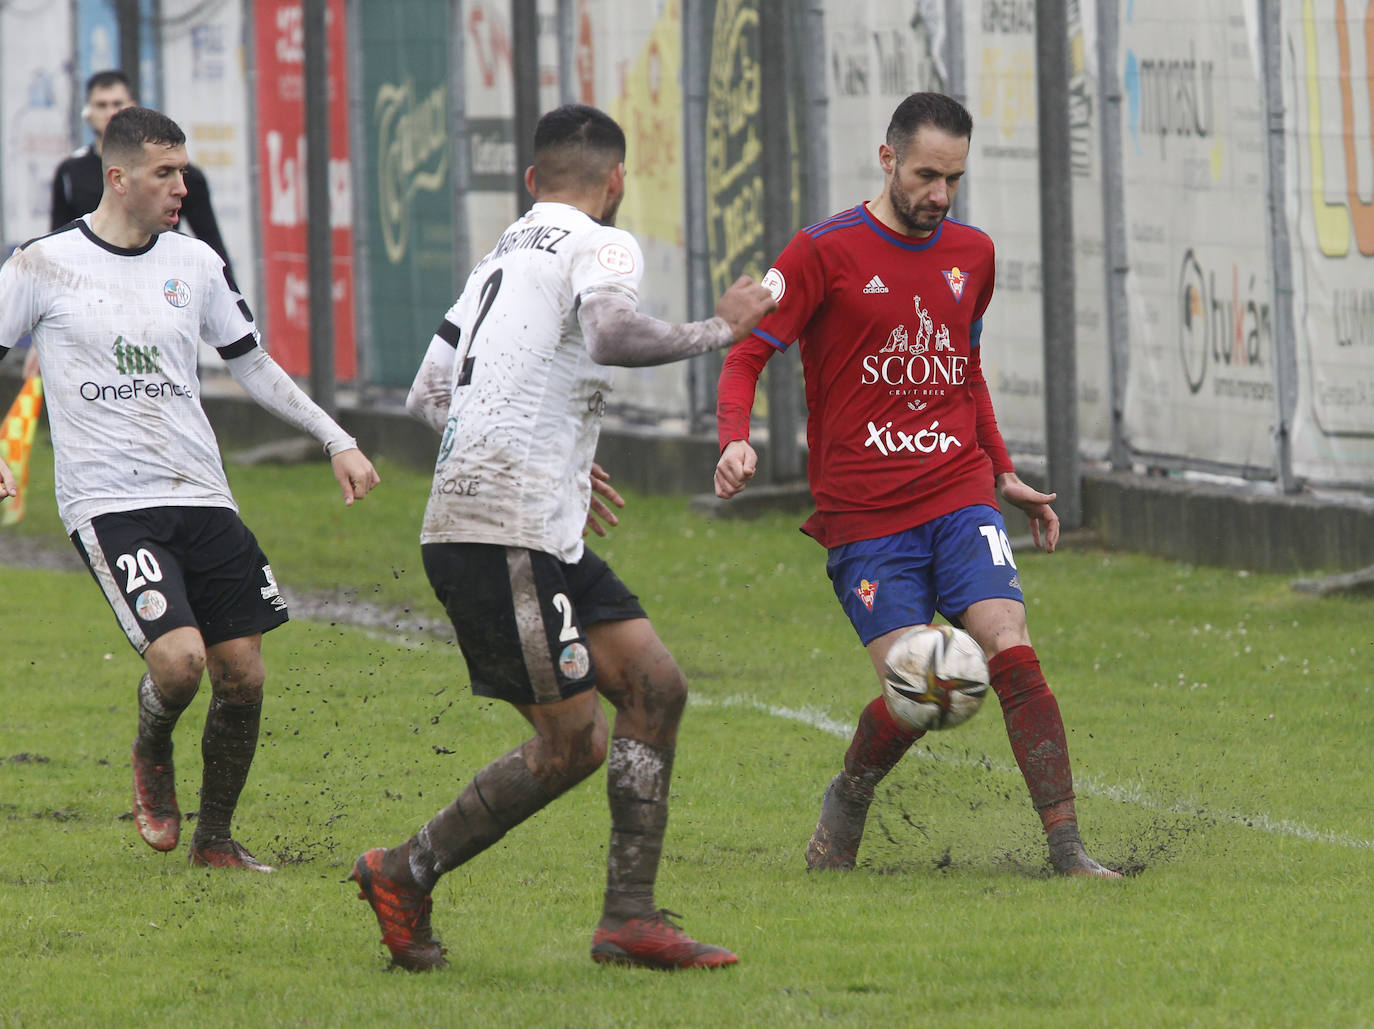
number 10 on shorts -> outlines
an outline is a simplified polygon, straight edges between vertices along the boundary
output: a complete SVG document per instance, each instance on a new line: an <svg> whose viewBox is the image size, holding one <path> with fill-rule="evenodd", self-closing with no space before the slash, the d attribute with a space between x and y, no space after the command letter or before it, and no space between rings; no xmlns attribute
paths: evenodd
<svg viewBox="0 0 1374 1029"><path fill-rule="evenodd" d="M980 526L980 532L987 542L993 564L997 566L1007 566L1016 567L1009 538L1004 530L995 525L988 524Z"/></svg>

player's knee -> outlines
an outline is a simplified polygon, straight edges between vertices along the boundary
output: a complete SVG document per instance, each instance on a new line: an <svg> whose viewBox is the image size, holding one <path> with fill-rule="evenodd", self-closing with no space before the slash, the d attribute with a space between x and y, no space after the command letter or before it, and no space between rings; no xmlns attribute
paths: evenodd
<svg viewBox="0 0 1374 1029"><path fill-rule="evenodd" d="M228 702L241 705L258 703L262 700L265 675L264 667L260 663L255 667L241 667L227 666L212 668L211 683L215 695Z"/></svg>
<svg viewBox="0 0 1374 1029"><path fill-rule="evenodd" d="M555 738L538 736L534 741L533 763L535 773L551 792L557 794L575 785L595 772L604 763L607 752L609 729L605 718L598 706L593 718L573 732L562 733Z"/></svg>
<svg viewBox="0 0 1374 1029"><path fill-rule="evenodd" d="M190 703L197 691L206 666L206 653L198 641L177 645L164 646L145 654L150 675L160 691L170 702L183 705Z"/></svg>
<svg viewBox="0 0 1374 1029"><path fill-rule="evenodd" d="M687 703L688 685L685 676L675 662L671 662L665 667L657 670L653 676L646 679L644 686L644 705L660 724L671 725L679 721Z"/></svg>

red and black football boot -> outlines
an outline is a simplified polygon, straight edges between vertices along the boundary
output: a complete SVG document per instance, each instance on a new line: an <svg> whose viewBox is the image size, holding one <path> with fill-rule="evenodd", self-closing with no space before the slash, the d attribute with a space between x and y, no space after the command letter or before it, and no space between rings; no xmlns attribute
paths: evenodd
<svg viewBox="0 0 1374 1029"><path fill-rule="evenodd" d="M173 850L178 842L181 817L175 793L173 764L170 760L164 764L156 764L139 756L136 743L130 752L133 775L132 811L139 834L150 847L163 852Z"/></svg>
<svg viewBox="0 0 1374 1029"><path fill-rule="evenodd" d="M714 968L738 963L738 956L723 947L697 942L680 929L668 916L681 917L672 912L661 909L649 917L628 919L617 929L598 928L593 935L591 955L595 962L665 970L692 968Z"/></svg>
<svg viewBox="0 0 1374 1029"><path fill-rule="evenodd" d="M432 932L430 918L433 898L412 883L399 882L385 875L382 870L384 848L374 848L356 859L350 878L360 886L358 897L368 902L375 914L382 933L381 941L389 950L394 965L412 971L426 971L446 967L445 950Z"/></svg>

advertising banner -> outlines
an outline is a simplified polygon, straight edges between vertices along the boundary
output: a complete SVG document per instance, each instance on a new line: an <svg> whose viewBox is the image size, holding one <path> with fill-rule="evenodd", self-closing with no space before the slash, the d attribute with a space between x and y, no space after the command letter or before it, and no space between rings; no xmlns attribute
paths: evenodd
<svg viewBox="0 0 1374 1029"><path fill-rule="evenodd" d="M359 4L367 186L363 200L368 224L368 275L370 330L367 337L369 378L373 383L401 387L410 385L435 329L454 300L454 263L453 184L450 139L453 121L449 100L449 0L400 0L396 4Z"/></svg>
<svg viewBox="0 0 1374 1029"><path fill-rule="evenodd" d="M0 43L4 49L4 59L0 61L0 188L3 192L3 212L0 216L0 242L18 244L49 231L52 179L57 166L74 149L69 122L72 105L69 44L72 27L69 5L52 3L0 4Z"/></svg>
<svg viewBox="0 0 1374 1029"><path fill-rule="evenodd" d="M1121 26L1124 96L1122 125L1130 337L1125 423L1129 444L1137 454L1201 461L1246 475L1274 475L1277 405L1266 206L1261 85L1253 7L1224 0L1161 0L1153 4L1125 3Z"/></svg>
<svg viewBox="0 0 1374 1029"><path fill-rule="evenodd" d="M1298 387L1293 443L1294 472L1301 478L1336 484L1374 484L1374 198L1374 89L1370 88L1374 67L1374 14L1367 4L1315 4L1309 1L1284 5L1283 85L1287 144L1285 157L1293 271Z"/></svg>
<svg viewBox="0 0 1374 1029"><path fill-rule="evenodd" d="M265 294L265 343L276 360L292 375L309 373L309 283L307 254L304 86L304 14L300 0L260 0L252 5L255 61L262 274ZM327 11L329 112L329 204L333 243L332 289L336 377L347 382L357 374L354 330L352 200L344 0L329 0Z"/></svg>

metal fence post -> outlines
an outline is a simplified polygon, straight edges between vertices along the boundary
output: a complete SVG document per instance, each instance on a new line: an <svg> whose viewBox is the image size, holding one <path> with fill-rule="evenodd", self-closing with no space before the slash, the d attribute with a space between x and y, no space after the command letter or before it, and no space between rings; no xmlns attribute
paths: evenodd
<svg viewBox="0 0 1374 1029"><path fill-rule="evenodd" d="M1286 494L1300 491L1301 485L1293 470L1292 429L1297 401L1297 363L1293 297L1294 282L1288 225L1285 210L1286 147L1282 85L1282 3L1278 0L1259 0L1258 16L1261 54L1261 94L1267 132L1265 169L1266 215L1273 312L1274 370L1276 401L1275 446L1277 473L1281 488Z"/></svg>
<svg viewBox="0 0 1374 1029"><path fill-rule="evenodd" d="M533 134L540 114L539 103L538 17L536 0L511 0L513 85L514 89L514 126L516 162L514 188L517 211L522 215L532 207L533 201L524 184L524 171L533 164Z"/></svg>
<svg viewBox="0 0 1374 1029"><path fill-rule="evenodd" d="M1042 278L1042 311L1048 490L1059 493L1055 508L1065 529L1082 525L1082 494L1078 446L1074 250L1068 84L1069 76L1067 0L1040 0L1035 24L1041 256Z"/></svg>
<svg viewBox="0 0 1374 1029"><path fill-rule="evenodd" d="M336 408L333 333L332 270L332 228L330 214L329 172L329 102L327 16L327 0L304 0L304 93L306 143L307 229L308 254L310 383L312 399L327 412L333 414Z"/></svg>
<svg viewBox="0 0 1374 1029"><path fill-rule="evenodd" d="M1126 295L1127 249L1125 222L1121 118L1122 88L1119 71L1119 0L1098 0L1097 4L1101 181L1104 240L1105 297L1111 414L1109 460L1114 470L1129 470L1131 462L1124 420L1124 407L1129 365L1129 321Z"/></svg>

